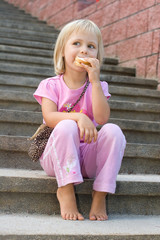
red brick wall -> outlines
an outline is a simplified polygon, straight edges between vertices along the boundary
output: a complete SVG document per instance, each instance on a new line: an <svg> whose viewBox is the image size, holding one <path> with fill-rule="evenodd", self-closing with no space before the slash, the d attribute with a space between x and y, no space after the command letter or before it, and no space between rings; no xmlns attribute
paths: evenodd
<svg viewBox="0 0 160 240"><path fill-rule="evenodd" d="M54 25L55 27L60 29L66 23L74 19L83 18L87 18L93 20L101 29L103 37L105 49L105 55L109 57L118 57L121 66L136 67L138 77L153 78L160 79L160 5L160 0L94 0L83 0L84 8L82 5L82 0L5 0L17 6L36 17L47 22L50 25ZM88 1L93 1L86 8L85 2Z"/></svg>

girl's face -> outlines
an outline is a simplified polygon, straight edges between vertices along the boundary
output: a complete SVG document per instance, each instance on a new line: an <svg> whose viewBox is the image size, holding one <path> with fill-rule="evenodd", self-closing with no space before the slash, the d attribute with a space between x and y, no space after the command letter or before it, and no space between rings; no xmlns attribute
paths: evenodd
<svg viewBox="0 0 160 240"><path fill-rule="evenodd" d="M84 58L87 57L93 58L97 58L98 50L98 41L97 37L94 33L82 32L77 32L71 34L69 39L66 42L64 50L65 68L66 72L68 70L75 70L80 72L84 72L85 70L84 68L76 66L74 62L76 57L76 56Z"/></svg>

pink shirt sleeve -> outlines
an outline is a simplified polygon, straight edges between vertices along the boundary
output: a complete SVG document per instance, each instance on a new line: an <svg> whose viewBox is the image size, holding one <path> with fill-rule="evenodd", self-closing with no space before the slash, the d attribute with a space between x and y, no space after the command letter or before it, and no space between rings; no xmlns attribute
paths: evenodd
<svg viewBox="0 0 160 240"><path fill-rule="evenodd" d="M108 91L108 83L104 81L102 82L101 83L102 89L104 93L104 94L107 98L107 101L111 96L111 95Z"/></svg>
<svg viewBox="0 0 160 240"><path fill-rule="evenodd" d="M33 95L34 97L41 106L42 100L43 97L47 98L56 103L57 106L58 100L58 94L56 90L56 84L54 80L48 79L44 79L46 80L41 81L37 89Z"/></svg>

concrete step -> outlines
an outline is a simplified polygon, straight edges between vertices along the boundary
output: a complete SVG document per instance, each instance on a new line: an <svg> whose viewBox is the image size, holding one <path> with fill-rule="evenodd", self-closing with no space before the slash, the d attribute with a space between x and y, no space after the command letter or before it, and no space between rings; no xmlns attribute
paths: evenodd
<svg viewBox="0 0 160 240"><path fill-rule="evenodd" d="M117 100L109 100L109 102L111 109L111 118L129 119L149 121L160 121L160 106L159 104L155 104L136 102L128 102ZM35 100L31 92L23 92L23 94L20 94L20 92L16 91L0 90L0 109L4 109L32 111L39 111L41 110L40 106Z"/></svg>
<svg viewBox="0 0 160 240"><path fill-rule="evenodd" d="M26 21L31 24L35 24L39 23L38 24L43 26L44 24L46 27L46 22L42 21L40 21L36 18L30 15L25 13L23 10L18 10L20 9L15 8L16 11L15 12L11 5L11 9L8 11L7 12L5 6L4 8L0 7L0 20L3 21L5 20L12 21L26 22Z"/></svg>
<svg viewBox="0 0 160 240"><path fill-rule="evenodd" d="M154 103L160 103L160 91L158 91L147 89L143 89L136 87L138 88L128 87L122 87L116 86L116 89L115 86L109 86L109 92L110 92L112 97L110 98L113 100L127 101L134 102Z"/></svg>
<svg viewBox="0 0 160 240"><path fill-rule="evenodd" d="M28 66L26 69L26 65L21 63L21 64L12 63L8 63L2 62L0 66L0 71L3 73L30 75L34 76L39 75L45 77L49 77L53 75L53 70L51 66L50 68L45 66L44 67L32 66ZM103 72L115 74L126 75L130 76L130 69L125 68L116 66L108 65L102 65L102 67L101 67ZM16 50L20 53L22 54L23 53L27 55L31 54L34 55L39 51L39 56L46 56L45 53L51 57L52 56L52 52L48 50L44 49L46 50L40 48L40 52L38 49L24 47L22 48L18 46L16 46ZM11 49L13 49L13 45L8 48L7 46L7 51L8 53L10 48ZM0 49L1 47L3 52L6 48L6 46L3 48L1 44Z"/></svg>
<svg viewBox="0 0 160 240"><path fill-rule="evenodd" d="M0 109L0 134L3 135L25 136L32 136L38 127L42 122L42 115L40 112L20 111L11 110L5 109ZM123 119L115 119L111 118L109 121L110 123L114 123L120 126L124 133L128 142L133 143L160 144L160 122L154 122Z"/></svg>
<svg viewBox="0 0 160 240"><path fill-rule="evenodd" d="M42 171L36 171L8 169L0 169L0 198L1 212L16 213L25 213L23 212L42 214L59 214L59 205L56 198L57 184L55 178L49 177ZM108 214L126 214L149 215L160 215L160 210L159 206L160 202L160 175L118 175L117 180L117 184L116 195L107 195L107 204ZM78 207L82 213L86 216L90 210L93 179L84 179L83 183L75 186L75 191L77 195L77 199Z"/></svg>
<svg viewBox="0 0 160 240"><path fill-rule="evenodd" d="M35 35L33 31L19 30L15 29L11 29L9 30L5 28L0 28L0 35L1 39L3 37L10 39L15 39L15 41L18 40L26 40L42 42L47 43L53 43L53 41L57 36L57 34L53 34L55 33L49 35L48 33L48 38L43 32L43 36L42 33L38 35Z"/></svg>
<svg viewBox="0 0 160 240"><path fill-rule="evenodd" d="M109 86L109 91L111 95L111 100L129 101L136 102L155 103L159 103L160 101L160 92L155 90L149 89L144 89L136 87L124 87L116 86L116 89L114 85ZM0 74L0 89L15 91L22 91L29 92L33 93L36 89L40 81L38 80L37 82L35 78L21 77L11 76L7 74L6 75L2 74L1 76ZM5 62L10 62L11 59L17 61L21 60L22 62L22 58L26 63L30 63L30 58L32 58L32 62L33 62L32 66L38 64L39 66L42 64L47 66L50 65L53 69L53 62L52 58L48 59L40 57L39 58L35 57L23 56L23 58L19 55L9 55L9 57L6 53L4 57L6 59ZM3 52L0 57L0 61L3 54ZM40 63L38 62L41 61Z"/></svg>
<svg viewBox="0 0 160 240"><path fill-rule="evenodd" d="M47 58L52 56L53 55L53 51L49 50L42 49L38 49L23 47L17 46L1 45L0 46L0 50L1 52L10 53L8 52L12 53L21 54L35 56L40 56L47 57ZM1 68L0 70L3 74L3 68ZM4 68L6 68L7 63L6 65L4 62Z"/></svg>
<svg viewBox="0 0 160 240"><path fill-rule="evenodd" d="M33 93L35 91L39 84L42 79L40 78L42 77L36 77L20 76L19 74L15 75L5 74L0 74L0 89L3 90L18 91L25 92L29 92Z"/></svg>
<svg viewBox="0 0 160 240"><path fill-rule="evenodd" d="M26 240L28 239L33 240L37 239L42 240L59 240L57 239L66 240L107 240L145 240L159 240L160 236L160 216L151 216L129 215L109 215L109 221L105 222L92 221L92 222L87 219L84 221L66 221L62 220L60 216L54 216L30 214L0 214L0 236L1 240Z"/></svg>
<svg viewBox="0 0 160 240"><path fill-rule="evenodd" d="M23 54L24 55L18 54L8 53L4 53L2 52L0 56L0 60L3 64L3 62L11 64L14 63L19 64L23 64L35 66L39 66L39 68L42 64L42 67L47 66L51 67L51 65L53 69L53 57L45 58L47 57L41 57L31 56Z"/></svg>
<svg viewBox="0 0 160 240"><path fill-rule="evenodd" d="M48 32L36 32L32 30L20 29L9 28L9 29L4 27L0 27L0 34L3 38L4 36L6 37L11 38L11 37L19 39L26 39L34 41L34 40L36 41L38 37L38 40L46 42L52 42L53 40L57 35L56 31ZM9 34L9 37L8 36Z"/></svg>
<svg viewBox="0 0 160 240"><path fill-rule="evenodd" d="M102 65L101 68L101 72L104 73L106 72L110 74L120 75L129 76L136 76L136 69L127 67L113 66Z"/></svg>
<svg viewBox="0 0 160 240"><path fill-rule="evenodd" d="M155 97L157 102L157 98L159 96L159 92L154 90L157 86L157 82L156 80L144 79L139 79L132 77L119 76L113 75L109 75L107 74L104 79L101 75L101 80L106 81L108 82L109 86L109 91L111 91L112 97L116 97L116 88L119 93L119 95L121 91L124 95L124 99L125 98L127 87L130 88L136 88L132 94L132 95L137 96L132 100L136 101L141 96L145 97L145 102L148 101L154 102ZM19 76L19 74L12 75L5 73L1 73L0 76L0 89L15 91L19 91L17 90L28 92L34 92L36 89L41 80L43 80L44 79L39 76L30 77L28 76ZM50 55L50 61L49 58L35 57L31 57L37 61L38 61L38 58L44 60L42 61L47 63L48 61L52 62L52 58ZM144 89L146 89L149 88L149 92L144 91ZM146 98L146 94L150 94L149 95L148 100ZM25 55L25 59L29 56ZM18 53L17 56L19 56ZM122 97L123 99L123 94Z"/></svg>
<svg viewBox="0 0 160 240"><path fill-rule="evenodd" d="M9 53L1 52L0 59L1 62L19 64L28 64L32 66L35 65L39 66L44 65L42 66L47 66L51 67L53 64L53 57L51 58L52 57L45 58L47 57L28 56L29 55L14 53ZM110 58L104 58L104 64L117 65L114 63L114 59ZM40 47L45 49L45 48L47 49L47 45L46 47L45 46L44 42L43 44L40 44ZM34 44L37 44L37 42L34 42ZM48 46L52 44L50 43L49 43Z"/></svg>
<svg viewBox="0 0 160 240"><path fill-rule="evenodd" d="M156 121L160 121L160 105L158 104L153 104L137 102L127 102L116 100L109 100L109 104L111 109L111 118L131 119L138 120Z"/></svg>
<svg viewBox="0 0 160 240"><path fill-rule="evenodd" d="M119 173L150 174L160 174L160 170L159 166L160 160L160 145L150 144L132 143L128 143L125 151L121 169ZM31 169L41 169L39 163L34 163L30 160L27 152L30 145L30 141L29 141L27 136L14 136L0 135L0 152L1 156L0 161L0 168L8 168Z"/></svg>
<svg viewBox="0 0 160 240"><path fill-rule="evenodd" d="M123 76L107 74L102 74L101 73L100 78L103 81L107 81L109 85L110 86L114 86L127 87L125 86L129 87L151 89L156 89L158 84L157 80L149 79L145 79L129 76Z"/></svg>
<svg viewBox="0 0 160 240"><path fill-rule="evenodd" d="M34 31L36 35L36 32L43 31L51 33L51 32L55 30L55 28L45 25L41 25L41 22L40 24L38 23L28 23L28 21L25 21L25 17L24 16L24 21L15 21L17 20L11 21L6 20L4 21L0 21L0 26L3 27L7 28L24 29Z"/></svg>
<svg viewBox="0 0 160 240"><path fill-rule="evenodd" d="M52 50L53 45L54 47L53 43L46 43L33 41L25 40L14 39L2 37L0 39L0 44L2 44L3 46L3 44L11 46L20 46L28 48L44 49L50 50L51 48Z"/></svg>

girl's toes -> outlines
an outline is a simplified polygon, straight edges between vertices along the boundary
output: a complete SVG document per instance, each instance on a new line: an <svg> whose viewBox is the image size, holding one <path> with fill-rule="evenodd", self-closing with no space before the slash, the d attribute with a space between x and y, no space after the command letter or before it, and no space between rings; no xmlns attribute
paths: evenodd
<svg viewBox="0 0 160 240"><path fill-rule="evenodd" d="M93 221L98 219L95 217L97 216L93 215L88 218Z"/></svg>
<svg viewBox="0 0 160 240"><path fill-rule="evenodd" d="M61 216L65 221L66 219L66 214L61 214Z"/></svg>
<svg viewBox="0 0 160 240"><path fill-rule="evenodd" d="M84 217L80 214L78 214L78 220L84 220Z"/></svg>

